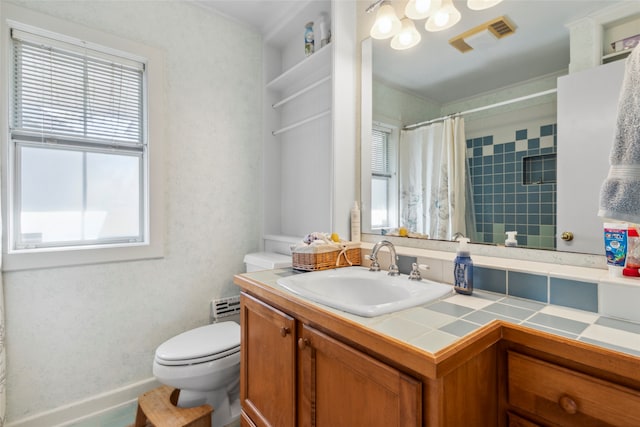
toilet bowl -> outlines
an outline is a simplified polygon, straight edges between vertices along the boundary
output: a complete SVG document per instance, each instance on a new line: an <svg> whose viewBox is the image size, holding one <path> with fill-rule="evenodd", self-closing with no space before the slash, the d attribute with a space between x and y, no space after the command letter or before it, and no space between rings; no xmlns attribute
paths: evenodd
<svg viewBox="0 0 640 427"><path fill-rule="evenodd" d="M213 407L212 420L212 427L224 427L239 420L241 410L239 394L240 388L240 349L241 333L239 324L232 321L222 321L187 331L167 340L156 349L153 365L153 374L160 383L179 389L180 393L177 405L181 407L190 407L199 406L206 403ZM268 252L247 254L245 257L246 271L250 272L260 270L291 267L291 256Z"/></svg>
<svg viewBox="0 0 640 427"><path fill-rule="evenodd" d="M153 374L160 383L180 389L178 407L192 407L207 403L213 407L212 427L223 427L239 419L240 413L239 385L240 379L240 327L236 322L228 321L212 324L187 331L167 340L157 348L153 364Z"/></svg>

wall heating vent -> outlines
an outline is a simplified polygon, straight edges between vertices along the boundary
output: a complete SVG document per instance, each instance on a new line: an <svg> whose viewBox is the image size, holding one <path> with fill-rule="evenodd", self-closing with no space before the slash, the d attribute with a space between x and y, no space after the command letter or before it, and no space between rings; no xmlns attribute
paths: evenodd
<svg viewBox="0 0 640 427"><path fill-rule="evenodd" d="M505 16L501 16L492 20L488 21L462 33L455 37L449 40L450 44L461 52L464 53L474 49L468 42L470 39L481 36L484 31L486 31L497 39L500 39L514 33L516 28Z"/></svg>
<svg viewBox="0 0 640 427"><path fill-rule="evenodd" d="M213 322L217 321L229 316L236 315L240 313L240 296L232 296L234 297L229 297L217 299L212 300L210 304L210 321Z"/></svg>

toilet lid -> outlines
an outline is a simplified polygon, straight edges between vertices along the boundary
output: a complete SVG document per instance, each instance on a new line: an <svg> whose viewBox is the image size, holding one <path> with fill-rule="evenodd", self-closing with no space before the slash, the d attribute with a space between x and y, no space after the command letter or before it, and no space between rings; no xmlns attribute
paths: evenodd
<svg viewBox="0 0 640 427"><path fill-rule="evenodd" d="M236 323L232 321L228 321L196 328L180 334L166 341L157 348L155 356L157 360L172 364L189 360L200 359L199 361L210 360L216 355L221 354L227 354L235 352L240 345L240 326Z"/></svg>

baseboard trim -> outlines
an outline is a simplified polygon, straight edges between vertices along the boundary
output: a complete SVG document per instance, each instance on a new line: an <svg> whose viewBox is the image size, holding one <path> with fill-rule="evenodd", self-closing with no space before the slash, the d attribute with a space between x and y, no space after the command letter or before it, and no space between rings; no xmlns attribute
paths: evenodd
<svg viewBox="0 0 640 427"><path fill-rule="evenodd" d="M5 427L38 427L45 426L60 427L102 414L109 411L130 403L143 393L156 387L160 386L160 383L153 377L135 383L78 401L22 419L10 422Z"/></svg>

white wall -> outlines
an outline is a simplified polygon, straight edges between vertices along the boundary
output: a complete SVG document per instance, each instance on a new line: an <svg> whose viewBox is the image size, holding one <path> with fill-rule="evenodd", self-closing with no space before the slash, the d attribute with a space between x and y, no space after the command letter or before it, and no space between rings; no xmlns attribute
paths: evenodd
<svg viewBox="0 0 640 427"><path fill-rule="evenodd" d="M166 173L165 210L166 223L165 258L157 260L4 273L8 370L8 419L10 423L151 377L152 359L156 346L174 334L208 322L208 302L213 297L238 294L231 277L243 269L242 255L259 247L260 209L256 209L261 172L261 98L262 42L260 36L240 25L186 2L167 1L26 1L2 0L163 49L166 59Z"/></svg>
<svg viewBox="0 0 640 427"><path fill-rule="evenodd" d="M439 117L440 113L440 105L434 102L395 88L375 79L374 78L372 87L373 107L373 121L379 121L398 126L403 126L417 123L434 118Z"/></svg>

